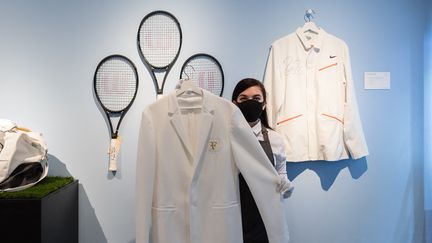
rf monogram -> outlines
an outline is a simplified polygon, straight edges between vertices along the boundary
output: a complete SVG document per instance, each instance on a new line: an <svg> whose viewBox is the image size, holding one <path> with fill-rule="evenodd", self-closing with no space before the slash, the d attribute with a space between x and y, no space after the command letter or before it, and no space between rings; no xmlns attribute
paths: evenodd
<svg viewBox="0 0 432 243"><path fill-rule="evenodd" d="M210 140L209 145L212 151L213 150L214 151L215 150L217 145L217 141L211 141Z"/></svg>

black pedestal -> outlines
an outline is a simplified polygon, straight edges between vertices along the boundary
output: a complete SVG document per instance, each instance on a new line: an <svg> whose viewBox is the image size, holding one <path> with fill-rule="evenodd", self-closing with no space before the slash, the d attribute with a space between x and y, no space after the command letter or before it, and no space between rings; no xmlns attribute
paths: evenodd
<svg viewBox="0 0 432 243"><path fill-rule="evenodd" d="M75 181L55 191L40 199L0 199L0 242L5 243L78 243L78 181Z"/></svg>

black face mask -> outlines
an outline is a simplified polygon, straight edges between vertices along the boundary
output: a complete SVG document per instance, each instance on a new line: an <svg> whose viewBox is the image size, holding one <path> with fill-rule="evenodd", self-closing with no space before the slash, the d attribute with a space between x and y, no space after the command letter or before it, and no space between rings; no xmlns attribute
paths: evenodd
<svg viewBox="0 0 432 243"><path fill-rule="evenodd" d="M253 99L250 99L243 102L237 104L239 108L248 122L254 122L258 120L262 113L262 111L263 103Z"/></svg>

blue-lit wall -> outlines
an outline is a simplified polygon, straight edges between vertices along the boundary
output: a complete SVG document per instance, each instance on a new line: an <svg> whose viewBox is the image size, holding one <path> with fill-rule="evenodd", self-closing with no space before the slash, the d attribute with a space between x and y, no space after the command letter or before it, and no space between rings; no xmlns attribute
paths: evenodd
<svg viewBox="0 0 432 243"><path fill-rule="evenodd" d="M262 78L269 47L274 40L292 32L304 23L303 16L307 7L317 10L315 22L328 32L341 38L349 45L360 113L370 153L366 160L288 164L289 175L296 185L293 196L285 203L293 243L419 243L425 241L425 212L431 212L432 131L431 78L431 25L429 0L337 0L315 1L274 0L268 1L247 0L231 1L156 0L124 1L115 0L69 1L40 0L2 1L0 8L0 117L8 118L34 130L43 132L49 146L51 174L70 174L80 180L80 243L134 243L135 227L134 221L135 173L137 138L141 110L156 99L150 76L140 60L136 45L136 32L142 17L153 10L162 9L172 12L180 21L184 36L183 49L166 85L166 91L171 91L175 85L181 65L190 55L199 52L206 52L218 58L224 68L226 80L224 97L229 98L236 82L245 77ZM126 55L137 64L141 82L136 102L123 121L121 131L123 141L118 174L113 176L107 172L107 159L108 131L102 114L96 104L92 89L92 79L97 63L106 56L115 53ZM363 74L367 71L391 71L391 90L363 90Z"/></svg>
<svg viewBox="0 0 432 243"><path fill-rule="evenodd" d="M424 115L424 142L425 140L424 146L425 158L424 173L425 211L425 219L426 225L425 229L427 229L425 233L426 242L431 243L432 241L432 97L431 99L432 91L432 2L429 1L427 13L426 12L427 24L424 39L424 81L424 106L425 110Z"/></svg>

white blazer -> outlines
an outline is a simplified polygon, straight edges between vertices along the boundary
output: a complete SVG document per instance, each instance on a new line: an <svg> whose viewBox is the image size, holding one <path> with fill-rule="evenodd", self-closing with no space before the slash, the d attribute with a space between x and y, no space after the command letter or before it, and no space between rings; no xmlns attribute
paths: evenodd
<svg viewBox="0 0 432 243"><path fill-rule="evenodd" d="M288 243L288 232L281 197L276 188L280 180L277 174L238 108L230 102L203 90L203 97L188 104L172 93L150 105L143 111L139 140L137 168L136 235L136 243L243 243L239 194L238 173L242 173L252 191L266 227L270 243ZM193 108L183 108L193 106L199 104Z"/></svg>
<svg viewBox="0 0 432 243"><path fill-rule="evenodd" d="M287 161L326 160L331 161L347 159L349 154L355 159L368 155L368 150L363 132L356 101L354 85L352 77L348 47L345 42L327 33L323 29L319 29L317 34L307 34L300 27L296 32L277 40L272 44L268 59L264 80L264 84L268 93L267 102L267 109L270 126L283 135L286 142Z"/></svg>

